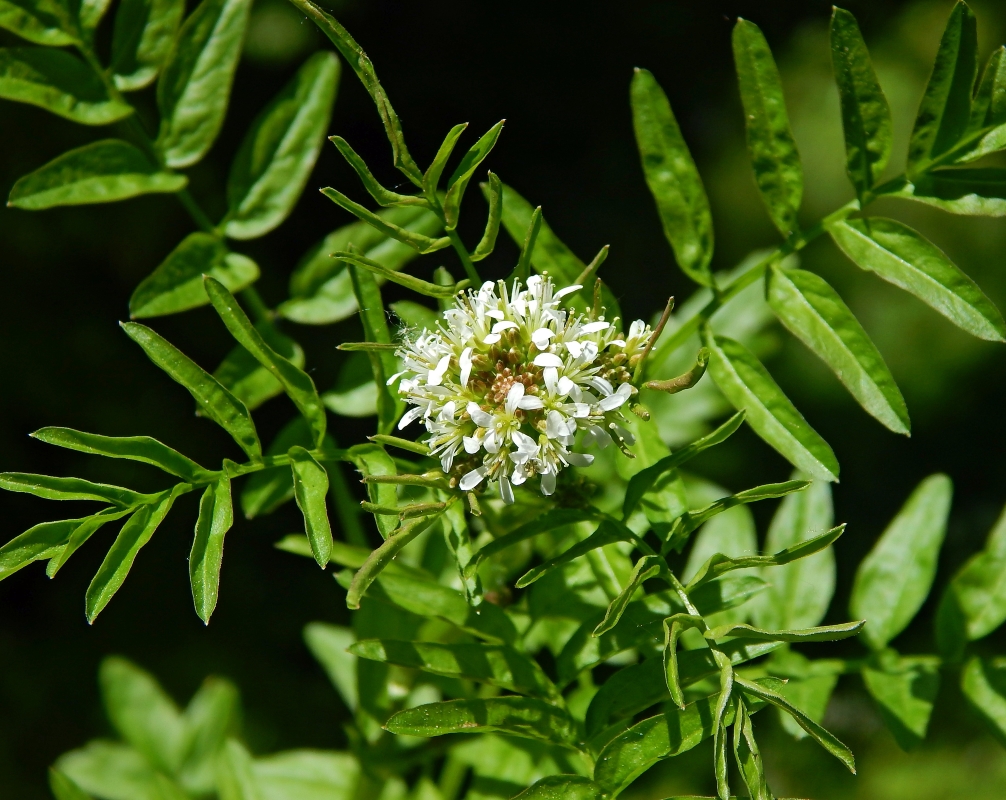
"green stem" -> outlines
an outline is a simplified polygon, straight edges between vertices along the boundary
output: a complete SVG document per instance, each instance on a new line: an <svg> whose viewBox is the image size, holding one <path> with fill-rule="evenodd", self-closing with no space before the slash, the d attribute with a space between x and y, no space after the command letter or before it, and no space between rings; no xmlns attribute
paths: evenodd
<svg viewBox="0 0 1006 800"><path fill-rule="evenodd" d="M447 233L453 247L458 255L466 274L467 278L472 281L473 287L477 289L482 283L481 279L460 237L455 230L448 229Z"/></svg>

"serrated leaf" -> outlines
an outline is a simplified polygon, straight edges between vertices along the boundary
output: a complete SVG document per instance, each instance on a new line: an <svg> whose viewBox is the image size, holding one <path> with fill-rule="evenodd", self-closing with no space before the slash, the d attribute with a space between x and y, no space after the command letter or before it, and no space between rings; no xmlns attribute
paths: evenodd
<svg viewBox="0 0 1006 800"><path fill-rule="evenodd" d="M187 167L199 161L209 150L220 131L228 106L232 84L240 55L251 4L250 0L203 0L185 21L179 33L177 43L161 74L157 87L157 103L161 121L156 146L168 167Z"/></svg>
<svg viewBox="0 0 1006 800"><path fill-rule="evenodd" d="M8 199L8 206L30 210L37 210L61 206L85 205L112 202L152 193L174 193L186 187L188 180L185 176L161 170L139 149L124 141L111 139L95 142L67 152L37 170L22 177L14 184Z"/></svg>
<svg viewBox="0 0 1006 800"><path fill-rule="evenodd" d="M468 184L475 171L489 154L495 145L498 139L505 121L501 120L482 136L468 151L456 168L448 182L448 187L443 202L443 207L448 230L453 230L457 225L460 213L460 206Z"/></svg>
<svg viewBox="0 0 1006 800"><path fill-rule="evenodd" d="M254 327L231 293L222 284L208 275L204 280L206 291L214 307L233 337L271 373L283 386L284 390L307 421L312 429L315 445L320 448L324 439L327 423L325 410L311 378L299 368L273 350Z"/></svg>
<svg viewBox="0 0 1006 800"><path fill-rule="evenodd" d="M86 793L64 773L54 768L50 768L49 773L49 786L56 800L94 800Z"/></svg>
<svg viewBox="0 0 1006 800"><path fill-rule="evenodd" d="M1006 747L1006 659L1001 658L991 659L972 657L965 666L961 678L961 688L972 708L985 723L996 738Z"/></svg>
<svg viewBox="0 0 1006 800"><path fill-rule="evenodd" d="M424 705L398 712L389 719L385 727L394 734L429 737L453 733L498 732L525 738L537 739L559 745L572 746L576 736L575 723L566 712L550 704L531 698L507 696L482 700L458 700Z"/></svg>
<svg viewBox="0 0 1006 800"><path fill-rule="evenodd" d="M63 478L25 473L0 473L0 488L10 491L26 493L50 500L90 500L111 503L122 508L131 508L149 501L152 495L145 495L125 488L104 484L100 484L77 478Z"/></svg>
<svg viewBox="0 0 1006 800"><path fill-rule="evenodd" d="M975 16L966 3L960 1L955 4L942 37L931 75L917 113L909 145L908 158L908 171L910 175L921 173L932 161L950 150L958 143L968 126L971 112L972 93L977 73L977 28Z"/></svg>
<svg viewBox="0 0 1006 800"><path fill-rule="evenodd" d="M293 477L294 496L304 518L305 530L315 558L321 568L327 567L331 553L333 537L327 511L326 501L329 485L328 475L324 467L318 463L308 450L299 446L294 446L288 451Z"/></svg>
<svg viewBox="0 0 1006 800"><path fill-rule="evenodd" d="M755 624L763 628L781 629L811 627L820 623L827 611L835 586L835 555L830 546L823 550L785 565L763 568L762 575L771 585L754 603L752 611ZM833 515L830 484L816 480L805 491L788 496L784 499L773 517L765 542L765 549L770 552L778 552L804 541L803 537L829 530L833 522Z"/></svg>
<svg viewBox="0 0 1006 800"><path fill-rule="evenodd" d="M283 384L246 349L241 345L236 345L214 371L214 377L246 405L251 412L273 397L284 394ZM268 319L255 324L255 329L272 350L298 368L303 368L305 361L304 351L297 342L281 333Z"/></svg>
<svg viewBox="0 0 1006 800"><path fill-rule="evenodd" d="M412 519L391 533L379 547L373 551L354 576L347 593L347 607L351 609L359 609L362 597L381 572L397 555L403 548L438 520L442 511L434 515Z"/></svg>
<svg viewBox="0 0 1006 800"><path fill-rule="evenodd" d="M226 474L207 487L201 499L189 561L190 584L197 614L207 625L218 601L220 573L223 553L224 537L233 524L233 509L230 480Z"/></svg>
<svg viewBox="0 0 1006 800"><path fill-rule="evenodd" d="M139 551L150 539L169 511L176 497L192 488L187 484L180 484L173 489L161 493L156 500L137 509L123 526L90 584L85 595L85 607L88 623L92 623L122 585Z"/></svg>
<svg viewBox="0 0 1006 800"><path fill-rule="evenodd" d="M807 642L836 641L859 635L866 623L863 619L858 621L798 630L763 630L747 624L730 624L716 627L704 633L705 638L713 640L729 637L767 641L794 642L792 643Z"/></svg>
<svg viewBox="0 0 1006 800"><path fill-rule="evenodd" d="M210 300L204 287L203 275L210 275L234 293L252 284L259 276L259 269L255 262L243 255L230 252L224 242L217 237L206 233L197 232L189 235L175 248L155 270L136 287L130 299L130 314L132 319L153 317L176 313L209 304Z"/></svg>
<svg viewBox="0 0 1006 800"><path fill-rule="evenodd" d="M881 650L907 626L921 606L929 592L936 572L939 551L945 536L953 489L951 481L946 475L936 474L922 481L889 524L873 548L860 564L856 574L849 608L852 616L868 620L863 639L873 650Z"/></svg>
<svg viewBox="0 0 1006 800"><path fill-rule="evenodd" d="M830 29L832 61L840 95L846 155L846 171L861 201L878 180L890 156L892 141L892 123L889 105L875 74L866 45L854 16L848 11L835 7L832 15Z"/></svg>
<svg viewBox="0 0 1006 800"><path fill-rule="evenodd" d="M80 452L114 458L120 458L149 464L190 482L203 482L214 474L182 454L153 438L144 436L126 437L112 437L82 432L67 428L47 427L34 432L31 436L40 441L56 446Z"/></svg>
<svg viewBox="0 0 1006 800"><path fill-rule="evenodd" d="M966 168L933 170L917 177L914 183L906 181L903 186L889 196L917 201L959 215L998 217L1006 216L1006 169L987 167L978 169Z"/></svg>
<svg viewBox="0 0 1006 800"><path fill-rule="evenodd" d="M69 9L58 0L0 0L0 27L10 31L35 44L51 46L61 46L73 44L78 40Z"/></svg>
<svg viewBox="0 0 1006 800"><path fill-rule="evenodd" d="M368 639L359 641L349 647L349 651L360 658L412 668L439 675L476 681L524 695L530 695L548 699L557 697L557 690L536 662L525 655L507 646L478 643L464 644L445 644L430 642L413 642L384 639Z"/></svg>
<svg viewBox="0 0 1006 800"><path fill-rule="evenodd" d="M115 17L112 41L111 65L112 79L119 91L134 91L144 88L155 79L173 47L185 10L185 3L180 0L122 0Z"/></svg>
<svg viewBox="0 0 1006 800"><path fill-rule="evenodd" d="M636 143L641 157L644 175L660 216L664 232L674 251L676 260L686 274L701 285L711 286L713 282L709 267L713 251L713 225L707 197L699 175L664 91L649 71L637 69L632 80L630 94Z"/></svg>
<svg viewBox="0 0 1006 800"><path fill-rule="evenodd" d="M214 378L151 329L137 323L123 323L122 327L129 337L142 347L150 359L173 379L187 389L193 397L202 413L226 430L252 460L261 459L261 447L254 424L246 407Z"/></svg>
<svg viewBox="0 0 1006 800"><path fill-rule="evenodd" d="M879 277L913 294L959 327L977 337L992 341L1006 341L1006 327L1001 314L976 284L955 265L934 245L906 225L890 219L872 217L838 222L829 227L829 232L837 245L857 266L876 273Z"/></svg>
<svg viewBox="0 0 1006 800"><path fill-rule="evenodd" d="M882 356L844 301L824 279L813 273L798 269L783 270L773 264L768 273L767 299L775 314L787 329L828 365L864 409L892 431L908 435L910 431L910 422L904 400Z"/></svg>
<svg viewBox="0 0 1006 800"><path fill-rule="evenodd" d="M707 329L704 339L712 354L709 370L717 386L736 409L746 411L745 419L755 432L795 466L815 478L828 481L838 481L839 465L830 446L809 425L757 358L741 344L727 337L715 336Z"/></svg>
<svg viewBox="0 0 1006 800"><path fill-rule="evenodd" d="M286 219L302 192L320 151L329 122L339 76L339 61L332 53L321 51L307 60L292 80L255 120L236 155L229 176L227 190L229 210L223 224L224 234L235 239L249 239L264 235Z"/></svg>
<svg viewBox="0 0 1006 800"><path fill-rule="evenodd" d="M732 43L741 99L744 110L748 151L756 182L771 219L784 237L798 229L797 218L803 191L802 168L786 110L779 73L766 40L758 26L747 20L739 18L733 30Z"/></svg>
<svg viewBox="0 0 1006 800"><path fill-rule="evenodd" d="M940 683L938 659L903 658L886 664L881 668L867 667L863 669L862 676L867 689L878 705L882 716L893 736L903 750L911 750L924 740Z"/></svg>

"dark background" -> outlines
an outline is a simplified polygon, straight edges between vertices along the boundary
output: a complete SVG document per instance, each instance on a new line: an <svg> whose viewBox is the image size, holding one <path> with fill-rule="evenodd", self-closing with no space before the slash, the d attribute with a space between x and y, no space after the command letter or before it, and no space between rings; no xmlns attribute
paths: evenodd
<svg viewBox="0 0 1006 800"><path fill-rule="evenodd" d="M427 164L450 125L469 120L468 141L504 116L508 124L488 166L544 210L552 227L586 261L604 243L613 247L604 272L628 317L649 316L671 294L686 298L692 288L674 265L639 168L626 95L633 66L651 68L666 90L709 189L717 232L715 269L729 268L752 249L777 243L747 168L728 37L737 14L759 23L777 54L807 177L805 217L811 223L852 196L844 176L836 93L830 81L826 2L514 2L344 0L330 6L370 54L397 109L416 160ZM192 612L186 565L196 500L187 495L142 552L124 586L92 628L83 619L83 594L105 551L95 537L50 584L39 564L0 582L0 798L45 798L44 770L59 754L108 731L97 696L96 667L105 654L122 653L155 672L178 701L186 701L207 673L226 674L242 688L247 736L255 750L343 746L340 702L301 642L300 631L309 620L346 621L342 595L328 575L271 547L280 536L301 527L295 508L236 527L229 537L219 609L207 629ZM151 489L164 485L155 471L60 451L27 438L45 424L115 435L151 434L208 465L235 453L224 433L194 416L188 395L157 370L119 330L131 291L194 226L174 198L153 196L107 206L34 212L0 210L0 469L83 477ZM842 618L855 566L915 484L933 471L947 471L957 484L954 510L938 583L978 548L1006 498L1004 349L970 339L914 300L864 277L822 240L806 250L805 261L840 289L880 346L904 391L915 424L911 440L891 435L863 413L824 369L786 338L769 366L810 421L835 448L844 477L835 490L837 518L851 525L838 547L839 587L831 615ZM1000 798L1006 791L1004 757L965 713L955 686L943 691L931 742L916 756L900 755L851 680L838 693L831 713L838 732L863 754L860 782L840 778L807 744L769 761L792 791L838 798ZM206 160L190 171L192 192L219 219L229 161L253 117L311 51L327 44L281 0L258 0L224 131ZM901 153L950 2L847 2L860 21L894 111ZM357 180L328 145L291 220L263 239L235 245L263 268L259 290L271 306L285 298L287 278L302 252L349 217L312 189L331 184L360 199ZM1006 221L960 220L926 210L893 205L877 210L917 225L972 275L1000 307L1006 307ZM74 125L31 107L0 101L0 190L65 150L114 133ZM388 185L397 181L373 105L353 76L344 73L331 128L351 142ZM751 435L744 435L723 456L704 464L711 476L733 489L784 477L787 465ZM156 329L210 369L230 348L216 315L204 309L153 322ZM333 345L354 335L349 321L335 328L286 327L308 351L308 366L322 389L334 382L338 365ZM0 539L8 539L40 521L79 512L24 496L0 495ZM1006 13L993 2L976 3L984 58L1006 33ZM903 652L931 652L932 600L897 644ZM287 400L277 399L257 413L266 442L291 415ZM477 240L482 214L473 200L462 233ZM517 251L507 243L492 263L500 274ZM336 428L342 444L360 439L363 427ZM665 796L656 777L640 796ZM0 44L17 46L16 37L0 32ZM139 103L153 109L149 90Z"/></svg>

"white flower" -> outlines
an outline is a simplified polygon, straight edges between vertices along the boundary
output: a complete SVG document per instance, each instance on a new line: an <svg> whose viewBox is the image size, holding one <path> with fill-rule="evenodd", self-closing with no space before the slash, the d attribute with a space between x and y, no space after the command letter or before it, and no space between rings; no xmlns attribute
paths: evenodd
<svg viewBox="0 0 1006 800"><path fill-rule="evenodd" d="M632 438L622 425L621 408L635 393L631 373L652 333L642 321L633 322L627 336L619 331L618 322L582 315L561 306L561 300L579 290L575 285L556 291L549 277L531 276L526 285L485 282L478 290L459 295L435 330L409 334L396 354L404 363L397 390L412 407L403 415L399 429L421 418L428 433L428 444L455 486L469 492L488 480L497 486L504 503L514 502L514 488L539 475L541 493L550 495L556 491L558 473L567 466L589 466L594 456L570 450L582 432L582 447L604 447L612 442L631 443Z"/></svg>

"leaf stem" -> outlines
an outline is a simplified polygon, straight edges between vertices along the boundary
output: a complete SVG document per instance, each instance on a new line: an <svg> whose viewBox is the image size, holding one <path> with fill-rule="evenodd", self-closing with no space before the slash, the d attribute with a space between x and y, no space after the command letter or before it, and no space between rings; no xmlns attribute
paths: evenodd
<svg viewBox="0 0 1006 800"><path fill-rule="evenodd" d="M482 281L473 263L470 258L466 248L456 230L448 229L447 233L452 245L457 253L468 278L476 288L481 285Z"/></svg>

